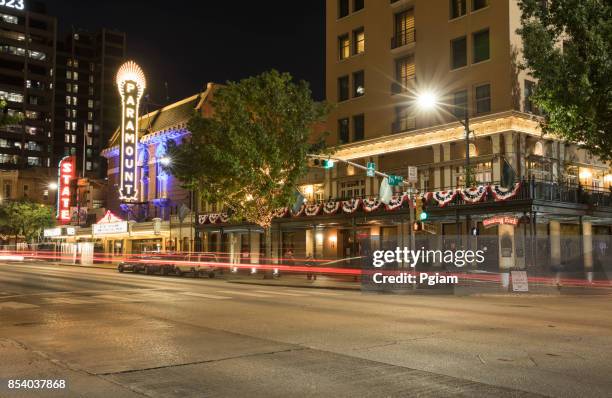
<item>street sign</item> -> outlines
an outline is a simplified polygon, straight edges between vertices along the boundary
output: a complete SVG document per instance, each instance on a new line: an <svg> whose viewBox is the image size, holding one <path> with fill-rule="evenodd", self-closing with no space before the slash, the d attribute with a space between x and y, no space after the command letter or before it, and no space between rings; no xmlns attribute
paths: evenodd
<svg viewBox="0 0 612 398"><path fill-rule="evenodd" d="M413 166L409 166L408 169L408 182L413 183L419 182L418 181L418 172L417 167Z"/></svg>
<svg viewBox="0 0 612 398"><path fill-rule="evenodd" d="M396 186L402 183L403 181L403 177L401 176L389 175L388 180L388 184L391 186Z"/></svg>
<svg viewBox="0 0 612 398"><path fill-rule="evenodd" d="M368 162L367 165L367 176L370 177L375 177L376 174L375 173L376 166L374 162Z"/></svg>
<svg viewBox="0 0 612 398"><path fill-rule="evenodd" d="M528 292L528 279L526 271L511 271L512 288L514 292Z"/></svg>
<svg viewBox="0 0 612 398"><path fill-rule="evenodd" d="M380 202L385 204L389 204L391 200L393 195L393 191L388 181L388 178L384 178L381 183L379 191L379 198Z"/></svg>

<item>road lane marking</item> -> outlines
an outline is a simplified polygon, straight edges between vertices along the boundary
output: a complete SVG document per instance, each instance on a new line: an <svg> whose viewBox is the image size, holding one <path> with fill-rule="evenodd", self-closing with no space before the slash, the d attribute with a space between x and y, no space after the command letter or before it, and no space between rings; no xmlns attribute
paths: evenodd
<svg viewBox="0 0 612 398"><path fill-rule="evenodd" d="M189 296L205 298L220 300L227 299L231 299L231 297L214 295L210 294L197 293L189 292L181 292L180 294L182 295Z"/></svg>
<svg viewBox="0 0 612 398"><path fill-rule="evenodd" d="M304 297L307 295L303 294L293 293L277 291L259 290L256 291L258 292L268 294L278 295L287 296L300 297Z"/></svg>
<svg viewBox="0 0 612 398"><path fill-rule="evenodd" d="M45 301L50 303L53 304L66 304L75 305L88 304L92 304L96 303L95 301L82 299L80 298L64 298L61 297L57 298L45 298Z"/></svg>
<svg viewBox="0 0 612 398"><path fill-rule="evenodd" d="M124 302L131 302L146 301L146 298L139 298L122 296L114 295L96 295L91 297L95 298L99 300L99 299L111 301Z"/></svg>
<svg viewBox="0 0 612 398"><path fill-rule="evenodd" d="M11 301L7 302L1 302L0 305L0 310L7 309L15 310L24 309L39 308L39 306L31 304L30 304Z"/></svg>
<svg viewBox="0 0 612 398"><path fill-rule="evenodd" d="M250 297L267 298L271 298L274 296L267 295L265 294L253 293L242 292L234 291L220 290L217 292L221 293L233 295L241 295Z"/></svg>
<svg viewBox="0 0 612 398"><path fill-rule="evenodd" d="M337 296L341 295L339 293L335 293L323 291L316 290L311 288L305 288L308 289L308 292L306 292L310 295L318 295L333 296ZM300 293L306 293L302 290L288 290L286 291Z"/></svg>

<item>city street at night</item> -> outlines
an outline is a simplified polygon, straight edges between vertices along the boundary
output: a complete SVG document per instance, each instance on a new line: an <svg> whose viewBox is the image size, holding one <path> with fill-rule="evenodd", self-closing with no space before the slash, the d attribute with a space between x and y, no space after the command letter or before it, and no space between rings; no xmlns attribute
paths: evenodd
<svg viewBox="0 0 612 398"><path fill-rule="evenodd" d="M463 297L434 295L375 295L352 290L306 288L232 283L222 279L186 278L120 274L114 270L52 265L41 263L0 264L0 379L44 379L65 380L67 390L13 391L10 396L104 397L301 396L566 396L609 396L612 346L612 326L610 298L606 291L589 296L495 294ZM0 396L6 396L5 384L0 389Z"/></svg>

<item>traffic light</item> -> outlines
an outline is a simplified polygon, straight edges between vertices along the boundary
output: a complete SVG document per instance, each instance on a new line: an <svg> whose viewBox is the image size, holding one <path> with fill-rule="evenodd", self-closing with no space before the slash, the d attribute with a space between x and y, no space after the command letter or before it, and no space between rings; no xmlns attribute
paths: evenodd
<svg viewBox="0 0 612 398"><path fill-rule="evenodd" d="M422 207L423 203L422 198L418 195L417 194L415 201L415 216L416 220L421 220L421 216L423 211Z"/></svg>
<svg viewBox="0 0 612 398"><path fill-rule="evenodd" d="M428 213L427 213L423 211L424 212L421 212L419 219L422 221L426 221L428 217Z"/></svg>
<svg viewBox="0 0 612 398"><path fill-rule="evenodd" d="M330 169L334 167L334 160L330 159L325 159L315 158L311 160L310 166L313 167L317 167L326 169Z"/></svg>

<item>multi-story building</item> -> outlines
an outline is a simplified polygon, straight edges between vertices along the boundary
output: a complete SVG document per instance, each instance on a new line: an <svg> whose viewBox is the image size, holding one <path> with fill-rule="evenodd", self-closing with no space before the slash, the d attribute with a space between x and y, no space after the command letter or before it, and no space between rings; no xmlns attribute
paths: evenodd
<svg viewBox="0 0 612 398"><path fill-rule="evenodd" d="M381 177L370 177L360 168L341 163L328 170L313 169L300 189L309 202L295 214L288 212L274 221L274 251L278 257L290 247L297 257L346 258L367 258L374 250L417 245L435 248L487 248L487 270L573 266L590 272L608 258L612 220L611 167L581 149L554 136L541 134L538 112L530 99L535 83L526 71L520 70L522 41L515 31L520 27L520 11L516 0L327 0L326 27L326 99L337 105L328 118L329 146L336 146L335 158L373 165L380 171L408 179L409 167L417 169L411 199L422 196L427 217L426 232L418 231L413 239L405 185L396 187L397 198L386 206L378 201ZM229 250L238 250L254 241L251 235L261 232L208 223L202 226L203 241L230 241ZM471 177L475 189L466 186L466 169ZM258 244L250 252L258 252Z"/></svg>
<svg viewBox="0 0 612 398"><path fill-rule="evenodd" d="M104 177L104 159L99 155L105 146L120 120L117 104L119 99L114 80L115 73L125 57L125 33L102 29L95 33L73 28L63 41L58 43L55 112L56 117L55 124L54 154L56 164L63 156L76 155L78 168L81 175Z"/></svg>
<svg viewBox="0 0 612 398"><path fill-rule="evenodd" d="M18 116L23 119L22 123L0 127L0 169L19 169L27 167L52 167L54 103L54 73L56 42L56 18L45 14L44 5L33 3L26 8L23 1L3 2L0 6L0 98L6 102L5 113L11 116Z"/></svg>

